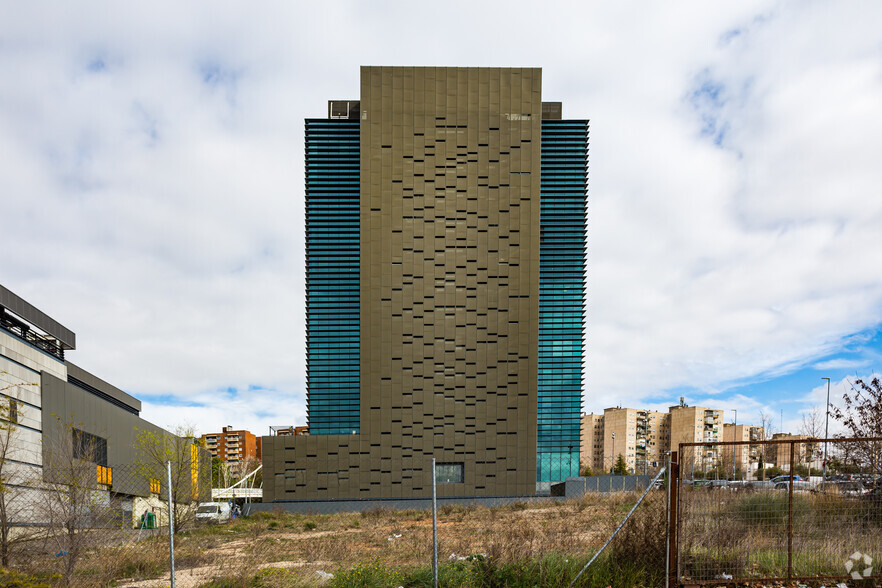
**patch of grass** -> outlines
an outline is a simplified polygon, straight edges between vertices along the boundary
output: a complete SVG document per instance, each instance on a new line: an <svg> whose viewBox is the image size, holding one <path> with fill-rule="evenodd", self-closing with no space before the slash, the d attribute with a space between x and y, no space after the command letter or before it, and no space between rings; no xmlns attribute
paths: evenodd
<svg viewBox="0 0 882 588"><path fill-rule="evenodd" d="M588 560L554 553L539 559L504 563L495 562L483 556L471 556L468 560L442 563L439 567L439 585L446 588L533 588L539 586L546 588L567 588ZM328 585L333 588L391 587L426 588L433 586L433 572L431 566L422 566L397 570L375 560L370 564L364 564L338 572ZM578 579L576 586L583 588L646 588L657 585L657 580L643 571L627 563L617 563L604 555Z"/></svg>
<svg viewBox="0 0 882 588"><path fill-rule="evenodd" d="M785 526L788 518L788 493L780 491L772 491L768 492L758 492L747 495L742 499L734 502L735 513L740 520L751 526L771 531L776 531ZM794 495L794 510L801 497Z"/></svg>
<svg viewBox="0 0 882 588"><path fill-rule="evenodd" d="M330 588L396 588L405 584L405 576L401 571L389 568L381 560L376 559L370 562L357 564L350 569L338 571L328 584Z"/></svg>
<svg viewBox="0 0 882 588"><path fill-rule="evenodd" d="M298 588L308 586L304 578L292 571L279 568L266 568L248 577L244 578L237 576L221 577L202 584L199 588Z"/></svg>
<svg viewBox="0 0 882 588"><path fill-rule="evenodd" d="M168 570L169 558L167 547L157 543L136 545L105 549L100 555L100 559L103 563L101 570L101 575L109 579L124 578L132 578L138 580L158 577Z"/></svg>

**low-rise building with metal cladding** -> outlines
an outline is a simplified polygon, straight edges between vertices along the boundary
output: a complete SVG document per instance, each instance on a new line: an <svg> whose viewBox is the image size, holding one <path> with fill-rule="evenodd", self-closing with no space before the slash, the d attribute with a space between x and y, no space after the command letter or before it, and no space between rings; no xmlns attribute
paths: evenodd
<svg viewBox="0 0 882 588"><path fill-rule="evenodd" d="M561 103L542 102L540 68L362 67L360 99L329 101L328 117L306 120L307 436L263 437L264 501L424 497L430 495L433 457L441 497L488 497L536 494L554 482L578 474L583 345L588 121L563 119Z"/></svg>
<svg viewBox="0 0 882 588"><path fill-rule="evenodd" d="M97 492L102 492L119 503L122 516L132 519L132 498L158 495L162 486L162 472L156 471L151 475L134 464L145 461L140 453L143 437L172 438L171 433L141 418L141 401L69 361L65 355L76 347L76 334L0 284L0 400L4 412L0 417L11 431L10 444L4 456L4 482L12 492L27 488L42 488L41 482L60 481L51 464L63 459L75 458L95 468L93 483ZM198 487L203 474L210 473L207 455L194 450L188 492L208 496L210 481ZM138 470L138 475L114 475L114 468L125 468L127 474ZM11 524L41 524L40 520L29 518Z"/></svg>

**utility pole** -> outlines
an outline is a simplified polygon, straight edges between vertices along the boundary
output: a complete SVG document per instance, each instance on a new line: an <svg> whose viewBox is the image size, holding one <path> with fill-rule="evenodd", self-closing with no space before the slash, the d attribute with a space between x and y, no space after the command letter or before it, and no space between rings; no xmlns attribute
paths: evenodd
<svg viewBox="0 0 882 588"><path fill-rule="evenodd" d="M733 445L733 458L732 479L735 480L736 464L741 452L741 446L737 445ZM733 441L739 441L742 439L738 439L737 424L737 409L733 409L734 414L733 437Z"/></svg>

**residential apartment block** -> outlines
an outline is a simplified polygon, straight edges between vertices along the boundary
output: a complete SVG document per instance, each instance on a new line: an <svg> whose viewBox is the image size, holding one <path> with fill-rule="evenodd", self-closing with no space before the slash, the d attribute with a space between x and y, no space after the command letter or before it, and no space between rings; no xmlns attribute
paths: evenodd
<svg viewBox="0 0 882 588"><path fill-rule="evenodd" d="M264 436L264 501L421 497L430 496L433 458L441 497L530 495L578 472L582 380L588 121L563 119L561 103L543 102L541 68L408 67L362 67L359 99L329 101L328 117L306 120L307 404L309 436Z"/></svg>
<svg viewBox="0 0 882 588"><path fill-rule="evenodd" d="M202 435L203 444L211 456L219 458L226 464L237 470L248 460L260 460L262 456L261 448L262 442L261 437L257 437L247 430L234 430L232 426L224 426L221 433L211 433Z"/></svg>
<svg viewBox="0 0 882 588"><path fill-rule="evenodd" d="M724 411L702 407L686 405L681 398L681 404L669 408L670 422L670 440L669 447L670 451L677 451L680 443L715 442L723 441L723 419ZM721 446L694 447L691 452L694 463L689 466L696 469L705 470L718 464L722 456ZM681 456L681 464L688 460L690 456Z"/></svg>
<svg viewBox="0 0 882 588"><path fill-rule="evenodd" d="M810 465L818 469L822 468L823 444L814 442L806 442L793 445L795 464ZM774 457L774 465L785 470L789 468L791 461L791 444L784 443L772 445L772 454ZM797 435L786 433L778 433L771 436L773 440L778 440L782 441L791 440L807 440L811 438L806 435Z"/></svg>
<svg viewBox="0 0 882 588"><path fill-rule="evenodd" d="M667 436L666 413L619 407L604 409L603 457L605 470L612 469L619 455L622 455L629 470L638 473L648 472L662 462L667 448Z"/></svg>
<svg viewBox="0 0 882 588"><path fill-rule="evenodd" d="M762 461L763 445L739 445L737 446L723 446L723 464L726 469L731 468L733 472L741 471L744 475L753 472ZM764 428L759 426L728 424L724 424L723 441L727 442L742 441L764 441Z"/></svg>
<svg viewBox="0 0 882 588"><path fill-rule="evenodd" d="M609 471L609 467L604 466L603 444L604 440L604 415L596 414L583 414L581 418L581 438L580 461L582 467L589 467L595 472Z"/></svg>
<svg viewBox="0 0 882 588"><path fill-rule="evenodd" d="M790 463L790 444L760 445L766 436L763 427L746 424L723 423L724 411L700 406L689 406L681 399L680 404L669 408L667 413L621 407L607 408L603 414L582 414L581 419L581 446L580 457L582 466L588 466L595 472L610 472L620 454L623 458L629 471L634 473L653 472L664 463L666 451L678 451L680 443L709 443L742 441L744 445L701 446L686 448L680 457L682 466L689 475L718 468L729 477L738 474L749 477L755 474L760 465L768 467L774 465L786 470ZM819 470L822 466L823 444L808 442L795 445L796 464L809 465ZM808 436L780 433L772 436L772 440L809 440Z"/></svg>
<svg viewBox="0 0 882 588"><path fill-rule="evenodd" d="M638 473L654 471L664 463L667 451L677 451L679 443L723 441L723 410L687 406L682 400L680 405L671 407L667 413L647 410L617 407L604 409L604 415L582 414L582 449L580 453L583 465L590 465L594 471L611 471L618 457L622 456L629 470ZM718 461L722 453L718 448L708 448L696 451L697 463Z"/></svg>

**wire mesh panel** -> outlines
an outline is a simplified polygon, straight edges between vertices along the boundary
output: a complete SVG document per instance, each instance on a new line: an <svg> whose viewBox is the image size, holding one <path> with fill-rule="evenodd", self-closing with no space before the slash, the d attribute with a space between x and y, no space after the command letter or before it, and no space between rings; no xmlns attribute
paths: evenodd
<svg viewBox="0 0 882 588"><path fill-rule="evenodd" d="M874 575L869 562L882 555L882 477L878 457L882 444L877 440L829 440L826 444L828 459L824 460L824 440L802 438L748 443L684 444L680 446L676 538L676 577L681 584L708 584L756 580L845 580ZM753 458L741 465L742 476L737 480L731 474L734 468L726 467L725 456L738 455L741 449Z"/></svg>
<svg viewBox="0 0 882 588"><path fill-rule="evenodd" d="M4 473L16 484L3 484L0 493L0 565L13 573L30 575L41 585L103 586L128 576L154 577L169 574L169 521L173 519L176 530L186 532L196 528L199 505L210 499L211 471L198 458L190 459L189 451L179 468L175 468L170 488L167 471L158 464L145 463L107 466L82 457L83 451L44 451L42 469L10 463L4 464ZM175 508L169 509L169 492ZM87 458L94 458L93 452L88 452Z"/></svg>

